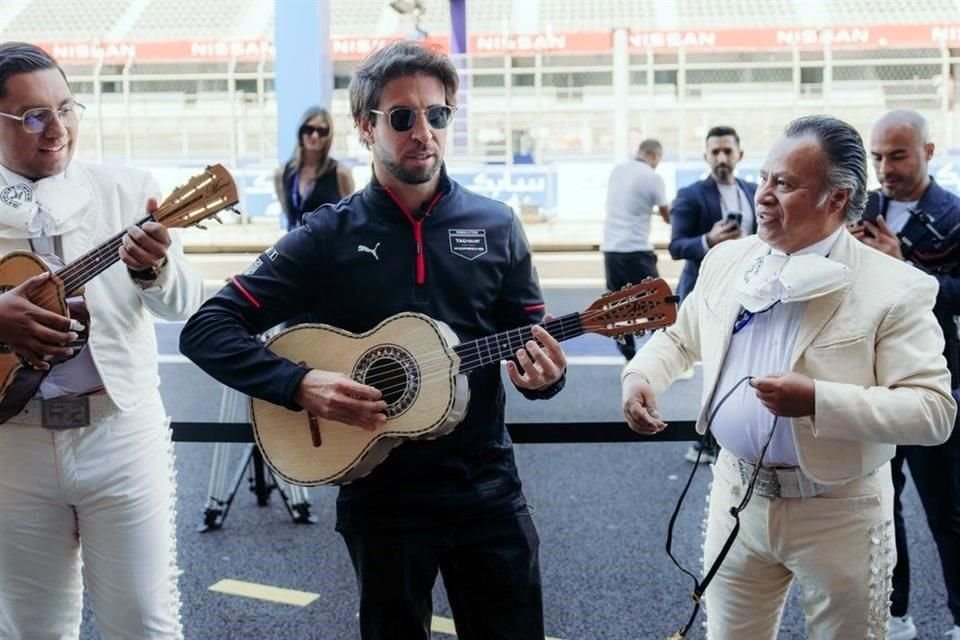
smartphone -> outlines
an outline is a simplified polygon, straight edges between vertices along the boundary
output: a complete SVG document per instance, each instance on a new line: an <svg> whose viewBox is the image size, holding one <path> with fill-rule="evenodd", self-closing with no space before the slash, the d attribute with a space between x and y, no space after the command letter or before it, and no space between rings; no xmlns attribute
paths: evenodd
<svg viewBox="0 0 960 640"><path fill-rule="evenodd" d="M726 214L726 223L733 223L733 227L734 226L738 228L742 225L742 213L736 212L730 212Z"/></svg>
<svg viewBox="0 0 960 640"><path fill-rule="evenodd" d="M873 238L874 236L870 231L866 229L863 218L856 221L848 224L848 227L851 231L856 230L862 230L863 237Z"/></svg>

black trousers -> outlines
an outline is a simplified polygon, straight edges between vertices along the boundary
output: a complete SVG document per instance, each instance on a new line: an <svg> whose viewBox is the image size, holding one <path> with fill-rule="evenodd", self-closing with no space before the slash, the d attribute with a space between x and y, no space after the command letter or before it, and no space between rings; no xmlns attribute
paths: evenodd
<svg viewBox="0 0 960 640"><path fill-rule="evenodd" d="M895 492L894 503L894 522L898 560L893 573L892 616L903 616L908 612L910 576L907 535L902 513L901 496L905 483L903 464L907 463L922 504L932 536L937 546L947 592L947 603L955 624L960 625L960 432L955 428L947 443L934 447L912 446L900 446L891 464Z"/></svg>
<svg viewBox="0 0 960 640"><path fill-rule="evenodd" d="M647 277L660 277L656 265L658 256L652 251L640 251L636 252L604 252L604 262L607 290L615 291L628 284L637 284ZM632 359L636 352L635 337L629 334L625 336L625 344L617 343L618 348L627 360Z"/></svg>
<svg viewBox="0 0 960 640"><path fill-rule="evenodd" d="M520 513L444 527L408 532L379 531L371 532L342 532L356 573L360 595L360 625L362 640L429 640L432 614L432 591L438 572L442 575L458 638L462 640L544 640L542 593L538 555L539 539L530 514L525 510Z"/></svg>

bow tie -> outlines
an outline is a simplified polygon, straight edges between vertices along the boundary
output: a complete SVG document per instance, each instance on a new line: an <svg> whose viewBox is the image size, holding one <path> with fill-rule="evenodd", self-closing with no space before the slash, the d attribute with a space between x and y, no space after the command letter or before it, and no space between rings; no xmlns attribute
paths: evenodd
<svg viewBox="0 0 960 640"><path fill-rule="evenodd" d="M813 299L836 291L851 283L852 273L847 266L818 254L786 255L772 253L757 258L751 262L738 280L735 287L735 298L742 307L753 313L761 311L778 302L795 302Z"/></svg>
<svg viewBox="0 0 960 640"><path fill-rule="evenodd" d="M78 227L85 217L80 214L88 208L94 195L88 186L65 177L43 178L34 184L24 182L0 187L0 238L17 239L59 235Z"/></svg>

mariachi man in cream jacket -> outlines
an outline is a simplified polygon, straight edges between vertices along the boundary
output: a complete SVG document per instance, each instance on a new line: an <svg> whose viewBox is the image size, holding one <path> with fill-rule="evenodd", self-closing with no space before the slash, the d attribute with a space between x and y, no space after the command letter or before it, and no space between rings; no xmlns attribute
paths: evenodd
<svg viewBox="0 0 960 640"><path fill-rule="evenodd" d="M203 283L186 262L177 238L156 222L132 227L155 207L156 184L145 172L88 165L71 159L83 107L74 100L60 68L41 49L22 43L0 43L0 180L0 255L19 249L58 256L67 264L126 229L118 261L86 284L84 297L89 317L89 341L73 358L52 367L25 409L0 426L0 639L76 639L81 617L81 566L96 620L104 640L182 638L176 577L174 512L175 482L168 423L158 388L157 344L151 316L167 319L187 318L201 303ZM50 356L60 355L81 327L65 318L39 309L28 300L40 283L35 278L0 296L0 342L38 368L48 368Z"/></svg>
<svg viewBox="0 0 960 640"><path fill-rule="evenodd" d="M722 449L715 466L706 529L704 575L720 556L724 558L705 593L708 633L710 640L774 640L790 583L800 582L808 637L818 640L885 637L894 553L890 464L896 444L937 445L948 438L956 411L943 355L943 335L932 311L937 291L937 280L857 242L846 230L844 220L858 219L866 199L866 151L854 128L826 115L794 120L768 154L756 196L759 235L718 245L706 258L695 289L681 309L677 323L649 341L624 371L624 410L632 429L651 434L667 428L656 409L656 396L697 359L703 362L703 408L696 427L703 434L709 421ZM736 523L731 511L745 499L756 471L752 496L739 516L740 530L727 554L723 548Z"/></svg>

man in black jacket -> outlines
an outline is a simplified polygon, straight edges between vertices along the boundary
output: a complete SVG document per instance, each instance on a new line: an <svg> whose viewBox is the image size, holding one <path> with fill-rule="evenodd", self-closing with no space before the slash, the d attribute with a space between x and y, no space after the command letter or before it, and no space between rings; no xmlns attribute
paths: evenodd
<svg viewBox="0 0 960 640"><path fill-rule="evenodd" d="M181 333L181 350L217 379L244 392L284 406L370 430L384 427L386 404L379 391L335 372L314 370L268 353L253 335L294 315L310 311L315 320L355 332L367 331L389 316L413 310L448 324L463 342L543 320L544 305L525 235L509 207L467 191L447 177L442 160L446 132L453 116L458 77L447 57L413 42L398 42L372 53L356 71L350 89L352 112L362 140L373 154L373 178L366 188L335 205L327 205L304 217L304 226L290 233L202 307ZM471 372L469 411L454 432L434 440L405 442L367 476L341 488L337 508L337 529L343 536L355 568L360 594L360 624L363 640L430 638L431 592L438 571L442 574L460 639L542 639L544 635L537 535L522 491L504 418L504 395L498 366ZM533 337L506 365L510 380L529 398L550 398L564 385L565 357L557 341L540 327L534 327Z"/></svg>
<svg viewBox="0 0 960 640"><path fill-rule="evenodd" d="M960 347L955 316L960 309L960 198L942 189L927 172L927 164L934 152L926 120L917 112L901 110L888 113L875 124L871 138L871 155L881 189L870 194L862 224L853 227L851 231L865 243L898 259L905 260L936 277L940 285L934 312L944 333L946 362L951 373L951 385L955 399L960 382ZM908 464L940 556L954 626L945 634L953 640L960 640L960 434L955 427L947 443L934 447L899 446L891 464L894 487L894 522L898 559L894 570L889 640L911 640L918 635L908 610L910 580L906 530L902 513L901 496L905 485L904 462Z"/></svg>

